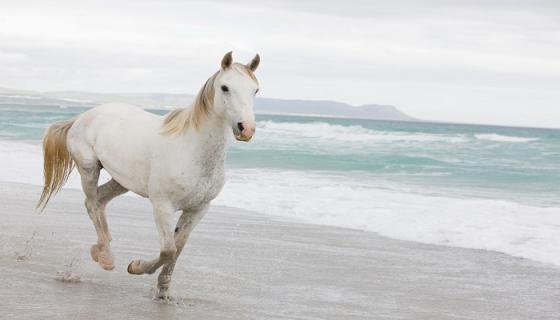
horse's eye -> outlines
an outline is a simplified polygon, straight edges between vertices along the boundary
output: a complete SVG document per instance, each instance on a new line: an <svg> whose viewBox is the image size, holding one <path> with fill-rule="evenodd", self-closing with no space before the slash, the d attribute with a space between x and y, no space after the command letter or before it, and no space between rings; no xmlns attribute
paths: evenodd
<svg viewBox="0 0 560 320"><path fill-rule="evenodd" d="M222 84L221 89L223 92L229 92L229 88L227 86L223 85Z"/></svg>
<svg viewBox="0 0 560 320"><path fill-rule="evenodd" d="M259 91L258 87L255 91L255 93L256 95Z"/></svg>

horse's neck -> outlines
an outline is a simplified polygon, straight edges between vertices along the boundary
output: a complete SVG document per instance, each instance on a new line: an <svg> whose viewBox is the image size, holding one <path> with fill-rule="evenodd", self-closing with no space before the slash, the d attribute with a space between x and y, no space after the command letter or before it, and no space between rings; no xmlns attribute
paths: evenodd
<svg viewBox="0 0 560 320"><path fill-rule="evenodd" d="M201 125L196 134L198 139L197 162L209 169L213 169L217 167L223 167L225 162L225 155L227 142L227 138L226 134L227 130L227 125L225 120L215 115L210 115Z"/></svg>

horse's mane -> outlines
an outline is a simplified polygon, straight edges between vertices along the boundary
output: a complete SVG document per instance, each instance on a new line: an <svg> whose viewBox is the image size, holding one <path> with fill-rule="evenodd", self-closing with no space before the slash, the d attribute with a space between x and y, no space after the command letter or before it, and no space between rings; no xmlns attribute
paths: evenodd
<svg viewBox="0 0 560 320"><path fill-rule="evenodd" d="M175 109L165 115L162 127L162 134L172 135L173 134L179 133L187 129L191 123L197 129L200 127L204 119L209 115L212 110L215 92L214 87L214 83L220 71L218 71L207 80L196 96L192 105L190 108ZM236 70L244 73L256 82L257 80L253 72L246 66L235 62L232 66Z"/></svg>
<svg viewBox="0 0 560 320"><path fill-rule="evenodd" d="M176 109L166 114L163 123L162 134L175 134L184 131L192 123L197 130L206 116L208 116L213 105L214 96L215 92L214 87L214 82L219 72L217 72L207 80L195 98L191 107L189 108Z"/></svg>

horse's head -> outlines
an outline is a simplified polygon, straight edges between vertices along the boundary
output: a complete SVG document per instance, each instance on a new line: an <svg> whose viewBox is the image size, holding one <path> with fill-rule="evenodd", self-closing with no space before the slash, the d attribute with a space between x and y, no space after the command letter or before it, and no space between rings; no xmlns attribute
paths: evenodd
<svg viewBox="0 0 560 320"><path fill-rule="evenodd" d="M214 96L215 107L223 112L231 125L235 138L240 141L249 141L255 132L254 100L259 87L258 82L254 74L260 62L260 58L258 54L247 65L238 63L233 63L232 53L228 52L223 58L221 62L221 69L214 83L215 97Z"/></svg>

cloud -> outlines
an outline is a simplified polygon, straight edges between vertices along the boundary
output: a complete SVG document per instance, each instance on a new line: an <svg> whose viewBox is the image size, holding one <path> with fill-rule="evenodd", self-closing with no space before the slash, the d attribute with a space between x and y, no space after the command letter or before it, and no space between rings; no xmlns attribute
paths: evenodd
<svg viewBox="0 0 560 320"><path fill-rule="evenodd" d="M53 2L33 1L0 4L0 86L45 90L142 91L195 92L208 76L216 70L222 55L231 49L240 61L247 61L258 51L263 59L259 74L262 95L287 98L332 99L358 104L373 103L394 104L417 117L439 120L484 122L527 125L560 126L560 116L552 117L560 102L557 86L560 81L560 7L556 2L496 1L394 1L388 2L354 1L350 4L337 1L164 1L116 1L63 1Z"/></svg>

